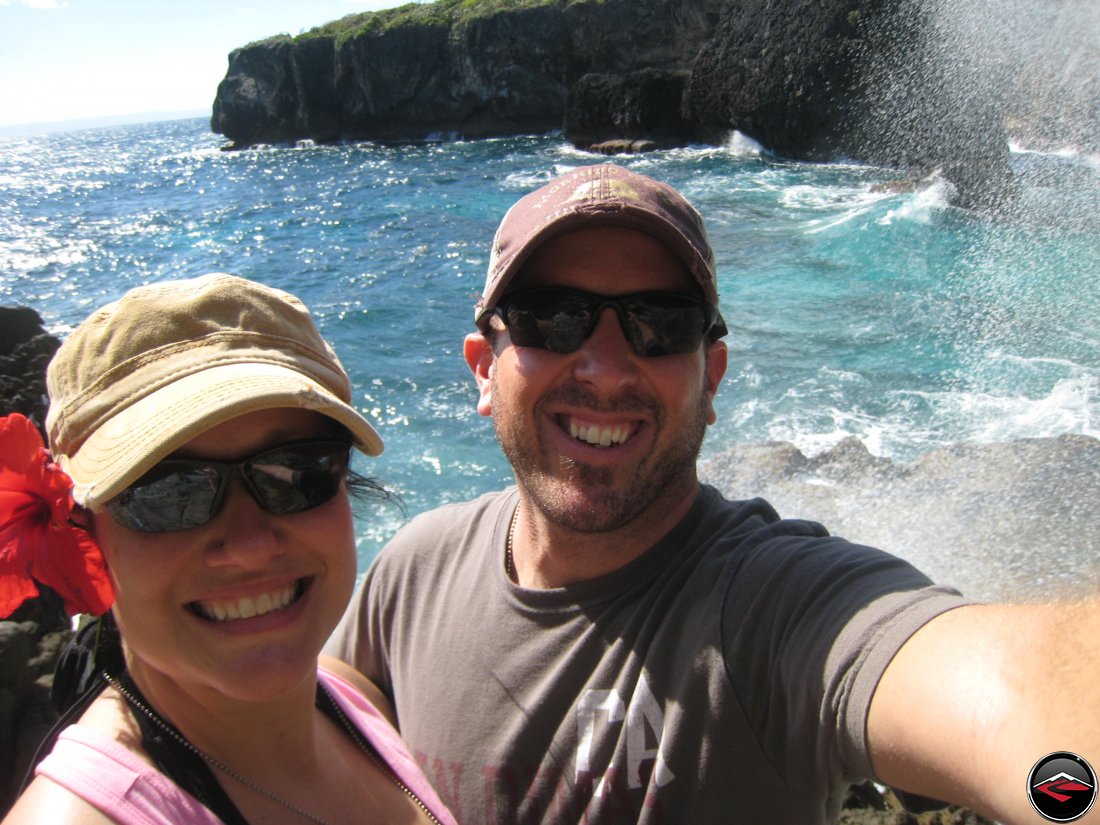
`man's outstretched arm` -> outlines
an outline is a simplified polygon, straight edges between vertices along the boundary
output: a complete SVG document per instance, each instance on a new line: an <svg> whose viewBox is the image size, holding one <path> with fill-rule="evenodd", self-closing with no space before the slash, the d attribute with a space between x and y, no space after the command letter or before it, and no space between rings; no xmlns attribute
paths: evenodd
<svg viewBox="0 0 1100 825"><path fill-rule="evenodd" d="M1096 771L1100 766L1100 597L1078 602L1046 605L978 605L961 607L936 617L906 642L884 673L872 701L867 727L872 761L879 781L895 787L967 806L1003 823L1047 823L1031 806L1027 794L1028 775L1035 763L1052 752L1067 751L1084 758ZM1100 800L1079 822L1100 822Z"/></svg>

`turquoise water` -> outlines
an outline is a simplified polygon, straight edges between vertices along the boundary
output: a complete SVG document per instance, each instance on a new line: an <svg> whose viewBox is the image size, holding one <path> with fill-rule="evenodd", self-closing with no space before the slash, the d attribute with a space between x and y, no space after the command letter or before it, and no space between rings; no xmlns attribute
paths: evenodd
<svg viewBox="0 0 1100 825"><path fill-rule="evenodd" d="M731 367L718 399L719 419L704 447L705 456L733 444L787 439L811 454L855 434L876 454L906 461L945 444L1073 433L1100 434L1100 159L1076 154L1013 153L1023 192L1014 213L994 220L952 209L943 183L915 192L879 191L895 173L862 165L786 163L737 138L729 144L618 158L619 162L670 182L691 197L707 219L718 258L723 311L730 328ZM355 403L376 421L388 445L384 457L363 467L399 491L409 514L501 486L510 477L487 420L476 415L474 388L461 354L496 223L513 200L561 171L602 159L575 151L558 135L401 147L366 145L280 148L226 154L202 119L0 140L0 303L32 305L60 336L95 307L139 283L225 270L287 289L304 298L355 380ZM362 512L359 551L365 563L404 518L396 507Z"/></svg>

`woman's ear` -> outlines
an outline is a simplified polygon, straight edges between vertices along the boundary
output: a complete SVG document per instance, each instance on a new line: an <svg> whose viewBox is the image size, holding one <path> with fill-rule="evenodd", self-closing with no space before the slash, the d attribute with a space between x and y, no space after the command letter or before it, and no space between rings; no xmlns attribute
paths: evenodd
<svg viewBox="0 0 1100 825"><path fill-rule="evenodd" d="M477 409L482 416L490 416L492 411L491 400L492 372L494 368L495 357L491 341L483 334L478 332L467 335L464 341L464 357L473 374L479 393Z"/></svg>

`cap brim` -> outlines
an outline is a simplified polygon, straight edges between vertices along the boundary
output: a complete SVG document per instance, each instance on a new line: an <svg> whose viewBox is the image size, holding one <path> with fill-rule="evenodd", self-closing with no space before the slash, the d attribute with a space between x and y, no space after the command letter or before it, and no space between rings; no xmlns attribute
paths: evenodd
<svg viewBox="0 0 1100 825"><path fill-rule="evenodd" d="M610 227L636 230L652 237L669 249L684 266L687 272L706 300L717 306L718 298L706 259L669 219L648 209L639 208L628 204L615 203L610 205L590 206L579 206L565 210L530 234L507 260L500 262L489 282L474 319L479 325L508 290L514 277L532 255L543 245L555 238L575 230Z"/></svg>
<svg viewBox="0 0 1100 825"><path fill-rule="evenodd" d="M313 410L334 419L348 429L357 448L370 456L380 455L384 443L370 424L353 408L302 373L270 363L239 363L212 367L183 377L134 402L95 430L73 455L63 458L64 467L74 482L73 498L81 505L95 509L119 494L162 459L193 438L220 423L261 409L286 408Z"/></svg>

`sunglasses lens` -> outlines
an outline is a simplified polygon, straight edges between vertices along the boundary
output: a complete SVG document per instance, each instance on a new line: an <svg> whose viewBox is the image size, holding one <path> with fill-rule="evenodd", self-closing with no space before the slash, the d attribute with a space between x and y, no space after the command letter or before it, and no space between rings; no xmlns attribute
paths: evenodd
<svg viewBox="0 0 1100 825"><path fill-rule="evenodd" d="M587 299L584 294L557 290L538 290L519 294L510 302L505 310L505 319L512 341L519 346L535 347L563 354L576 351L587 336L593 313L598 303Z"/></svg>
<svg viewBox="0 0 1100 825"><path fill-rule="evenodd" d="M630 321L630 335L635 351L645 357L690 353L698 349L709 325L708 313L702 305L685 297L669 294L648 296L624 302L624 308Z"/></svg>
<svg viewBox="0 0 1100 825"><path fill-rule="evenodd" d="M174 532L201 525L212 518L220 484L221 470L216 466L193 464L177 464L167 460L158 465L115 499L108 503L107 508L117 522L135 531L154 533Z"/></svg>
<svg viewBox="0 0 1100 825"><path fill-rule="evenodd" d="M624 332L638 356L648 357L688 353L696 350L713 322L713 311L704 303L690 296L671 293L644 293L613 298L567 289L537 289L518 293L502 302L501 312L513 343L526 347L534 347L564 354L576 351L592 332L595 317L605 306L617 308L621 320L625 321Z"/></svg>
<svg viewBox="0 0 1100 825"><path fill-rule="evenodd" d="M150 533L162 533L186 530L209 522L218 512L225 482L238 466L244 475L248 489L262 509L272 514L285 515L312 509L332 499L337 494L349 464L350 444L339 441L321 441L288 445L265 452L238 465L213 462L167 460L157 465L137 482L109 503L106 507L117 522L133 530Z"/></svg>
<svg viewBox="0 0 1100 825"><path fill-rule="evenodd" d="M350 447L343 443L285 446L258 456L247 463L245 472L258 501L265 510L273 514L286 515L314 508L332 499L339 489L349 462Z"/></svg>

